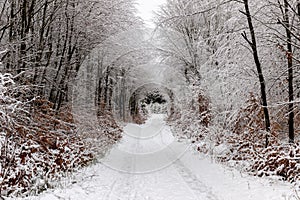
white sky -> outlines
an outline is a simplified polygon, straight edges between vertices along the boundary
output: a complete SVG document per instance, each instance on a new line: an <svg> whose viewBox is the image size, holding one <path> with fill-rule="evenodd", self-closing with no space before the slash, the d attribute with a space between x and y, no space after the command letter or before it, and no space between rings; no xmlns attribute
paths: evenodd
<svg viewBox="0 0 300 200"><path fill-rule="evenodd" d="M136 0L137 4L138 3L137 7L139 11L138 15L144 20L146 24L150 26L154 26L154 25L152 21L154 14L153 16L153 11L157 11L158 10L160 5L164 4L167 1L163 0Z"/></svg>

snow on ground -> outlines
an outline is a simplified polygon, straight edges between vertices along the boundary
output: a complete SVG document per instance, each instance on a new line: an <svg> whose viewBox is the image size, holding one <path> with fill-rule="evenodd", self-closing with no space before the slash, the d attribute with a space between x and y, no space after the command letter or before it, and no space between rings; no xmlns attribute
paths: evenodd
<svg viewBox="0 0 300 200"><path fill-rule="evenodd" d="M143 125L128 124L124 129L124 135L121 143L114 148L105 158L101 159L99 163L84 169L79 172L70 180L65 180L62 184L61 188L46 192L36 197L28 197L27 200L58 200L62 199L81 200L85 199L102 200L282 200L297 200L292 196L294 192L293 188L289 183L276 182L261 178L249 176L215 163L211 159L200 156L198 152L194 152L190 149L188 144L177 142L170 131L170 127L166 125L163 119L163 115L154 115Z"/></svg>

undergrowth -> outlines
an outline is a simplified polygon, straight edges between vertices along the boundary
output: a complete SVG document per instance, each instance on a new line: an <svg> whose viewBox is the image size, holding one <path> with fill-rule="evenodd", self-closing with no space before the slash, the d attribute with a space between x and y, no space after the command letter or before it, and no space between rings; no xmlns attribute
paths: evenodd
<svg viewBox="0 0 300 200"><path fill-rule="evenodd" d="M212 156L220 162L226 163L231 166L235 166L255 176L267 176L290 182L300 186L300 147L299 142L292 144L283 142L283 124L286 119L278 119L278 114L273 116L271 133L264 132L263 110L258 99L254 95L250 95L249 99L233 120L231 118L231 124L225 124L231 129L226 129L219 125L211 116L211 113L208 118L206 114L210 113L210 107L206 99L200 95L199 100L199 109L185 109L180 113L178 113L169 120L170 125L179 138L189 139L197 151ZM265 147L266 135L269 137L269 143L267 148Z"/></svg>
<svg viewBox="0 0 300 200"><path fill-rule="evenodd" d="M97 130L91 123L91 128L87 128L86 123L84 127L74 119L70 106L64 106L60 111L52 110L53 104L42 98L27 98L30 89L24 86L20 87L15 84L11 75L7 74L0 74L0 149L0 196L24 196L37 194L45 190L54 186L54 182L80 168L88 165L98 157L102 153L121 138L121 131L109 113L107 113L97 118Z"/></svg>

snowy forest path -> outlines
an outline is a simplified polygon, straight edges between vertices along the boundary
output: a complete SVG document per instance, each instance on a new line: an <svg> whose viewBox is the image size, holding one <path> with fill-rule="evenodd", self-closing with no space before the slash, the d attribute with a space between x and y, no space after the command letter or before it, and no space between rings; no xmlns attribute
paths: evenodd
<svg viewBox="0 0 300 200"><path fill-rule="evenodd" d="M122 178L118 179L107 195L105 200L115 200L120 199L133 200L172 199L211 200L217 200L211 193L207 193L207 187L182 164L179 160L186 149L186 146L178 143L175 139L169 127L164 123L162 114L151 117L144 125L139 125L129 124L124 129L124 136L119 146L112 150L103 163L107 166L121 172Z"/></svg>
<svg viewBox="0 0 300 200"><path fill-rule="evenodd" d="M272 200L285 199L291 194L286 192L289 186L279 183L271 183L265 179L260 179L242 174L236 170L227 169L220 165L216 164L210 159L205 157L201 157L199 153L191 150L189 143L178 142L174 137L169 127L164 120L164 115L154 115L144 125L128 124L124 129L124 133L121 142L112 149L107 155L94 165L83 169L65 182L60 183L61 187L51 191L48 191L36 197L28 197L27 200L59 200L63 199L80 200L84 199L103 200L241 200L256 200L265 199Z"/></svg>

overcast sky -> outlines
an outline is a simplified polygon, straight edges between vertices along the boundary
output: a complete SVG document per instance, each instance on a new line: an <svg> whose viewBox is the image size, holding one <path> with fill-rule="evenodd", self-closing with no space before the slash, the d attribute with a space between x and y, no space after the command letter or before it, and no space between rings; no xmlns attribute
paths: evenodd
<svg viewBox="0 0 300 200"><path fill-rule="evenodd" d="M153 11L157 11L159 8L159 6L165 3L165 0L137 0L138 5L137 6L137 7L139 11L139 16L143 18L146 21L144 22L150 26L154 26L153 22L152 24L153 15Z"/></svg>

